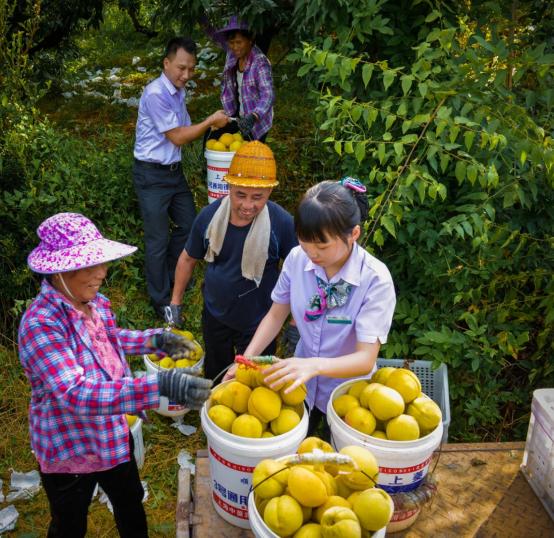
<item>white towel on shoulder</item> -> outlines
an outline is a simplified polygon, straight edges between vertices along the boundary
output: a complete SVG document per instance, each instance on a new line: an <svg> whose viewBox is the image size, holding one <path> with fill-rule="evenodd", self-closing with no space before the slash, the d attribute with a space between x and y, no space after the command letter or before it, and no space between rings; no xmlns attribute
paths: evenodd
<svg viewBox="0 0 554 538"><path fill-rule="evenodd" d="M268 256L271 225L267 203L263 209L253 220L245 240L242 256L241 267L242 277L255 282L257 287L260 285ZM229 196L226 196L212 218L206 230L206 238L208 242L208 248L204 258L208 262L213 262L221 250L223 244L231 214L231 206Z"/></svg>

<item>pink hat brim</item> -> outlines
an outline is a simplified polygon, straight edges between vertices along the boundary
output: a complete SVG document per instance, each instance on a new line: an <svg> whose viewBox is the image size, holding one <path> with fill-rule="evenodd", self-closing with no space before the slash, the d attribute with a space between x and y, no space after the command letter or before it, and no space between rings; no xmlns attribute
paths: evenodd
<svg viewBox="0 0 554 538"><path fill-rule="evenodd" d="M66 272L90 267L122 258L132 254L138 249L136 247L103 238L89 242L84 245L78 245L64 249L52 251L39 244L29 255L27 261L29 268L33 271L40 274L52 274Z"/></svg>

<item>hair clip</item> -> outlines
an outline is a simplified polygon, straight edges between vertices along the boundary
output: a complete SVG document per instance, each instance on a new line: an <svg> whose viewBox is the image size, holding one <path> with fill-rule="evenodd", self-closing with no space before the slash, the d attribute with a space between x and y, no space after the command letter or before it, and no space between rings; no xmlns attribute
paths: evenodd
<svg viewBox="0 0 554 538"><path fill-rule="evenodd" d="M345 176L338 182L345 187L360 193L365 193L367 189L360 181L359 179L349 176Z"/></svg>

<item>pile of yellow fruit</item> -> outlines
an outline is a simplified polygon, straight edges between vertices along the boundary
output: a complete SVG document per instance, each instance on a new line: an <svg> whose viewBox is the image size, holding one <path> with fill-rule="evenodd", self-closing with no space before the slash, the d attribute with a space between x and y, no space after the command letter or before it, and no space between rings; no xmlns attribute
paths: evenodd
<svg viewBox="0 0 554 538"><path fill-rule="evenodd" d="M168 356L162 358L155 354L148 354L148 358L151 362L164 369L181 368L189 368L195 366L197 362L201 359L204 353L202 348L194 338L193 334L191 332L177 329L172 329L172 331L195 343L195 347L188 358L177 359L175 360Z"/></svg>
<svg viewBox="0 0 554 538"><path fill-rule="evenodd" d="M309 465L301 464L288 467L282 461L270 459L261 460L255 468L252 479L256 508L267 526L280 537L306 538L358 538L369 536L389 523L394 511L394 504L390 496L383 490L374 487L378 476L378 464L374 456L368 449L358 446L345 446L339 452L348 456L356 463L356 470L342 471L333 463ZM298 449L299 454L311 452L315 449L330 453L335 452L330 444L315 437L309 437L304 440Z"/></svg>
<svg viewBox="0 0 554 538"><path fill-rule="evenodd" d="M411 441L428 435L441 423L442 415L440 408L435 402L421 391L421 383L413 372L405 368L383 367L374 374L369 381L361 380L352 384L347 392L335 398L332 404L335 411L349 426L363 433L377 438L398 441Z"/></svg>
<svg viewBox="0 0 554 538"><path fill-rule="evenodd" d="M229 152L236 152L241 146L244 142L242 135L239 133L230 134L232 133L224 133L217 139L208 139L206 143L206 149L214 151Z"/></svg>
<svg viewBox="0 0 554 538"><path fill-rule="evenodd" d="M306 386L302 385L288 394L284 393L285 388L275 391L266 386L263 380L263 367L255 369L241 365L237 368L235 380L223 384L213 389L209 404L208 415L215 425L228 432L238 436L252 438L263 438L281 435L291 430L299 424L304 412L304 401L306 394Z"/></svg>

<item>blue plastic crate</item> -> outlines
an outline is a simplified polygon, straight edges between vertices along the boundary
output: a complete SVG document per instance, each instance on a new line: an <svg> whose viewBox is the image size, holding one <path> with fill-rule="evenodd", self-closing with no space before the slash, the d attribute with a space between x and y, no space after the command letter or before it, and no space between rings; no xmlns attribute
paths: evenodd
<svg viewBox="0 0 554 538"><path fill-rule="evenodd" d="M409 361L409 369L415 373L421 382L423 392L438 404L442 413L443 434L442 441L445 444L448 440L448 432L450 421L450 414L449 391L447 366L443 364L435 370L432 369L432 362L423 360ZM388 367L404 367L405 361L402 359L385 359L379 358L377 361L377 368Z"/></svg>

